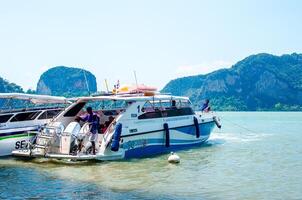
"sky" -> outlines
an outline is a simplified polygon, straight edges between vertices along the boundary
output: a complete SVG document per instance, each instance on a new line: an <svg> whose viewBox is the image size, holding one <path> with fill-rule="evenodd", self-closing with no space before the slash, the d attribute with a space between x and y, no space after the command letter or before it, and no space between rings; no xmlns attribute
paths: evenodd
<svg viewBox="0 0 302 200"><path fill-rule="evenodd" d="M295 52L302 53L302 1L298 0L218 0L148 0L114 0L110 1L94 0L27 0L0 0L0 76L25 88L35 89L40 75L48 69L55 66L68 66L84 68L96 75L99 90L105 90L104 78L108 80L110 87L118 80L123 84L135 83L133 72L136 71L138 82L153 86L161 89L172 79L185 76L208 73L221 68L230 67L238 61L250 55L264 52L277 55L288 54Z"/></svg>

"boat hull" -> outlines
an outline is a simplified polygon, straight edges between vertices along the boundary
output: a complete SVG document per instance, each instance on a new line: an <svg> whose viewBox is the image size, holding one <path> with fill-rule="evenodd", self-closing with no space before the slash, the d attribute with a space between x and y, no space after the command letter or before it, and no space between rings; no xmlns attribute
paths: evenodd
<svg viewBox="0 0 302 200"><path fill-rule="evenodd" d="M16 150L20 150L27 149L28 142L32 140L35 136L36 134L33 132L37 130L36 126L35 128L14 129L4 130L6 131L0 131L0 157L4 156L8 156L12 155L12 151Z"/></svg>
<svg viewBox="0 0 302 200"><path fill-rule="evenodd" d="M84 160L100 160L104 161L109 160L116 160L136 158L140 158L162 154L167 153L174 151L182 150L200 146L207 141L215 125L215 121L207 121L209 122L199 124L200 134L198 138L196 134L196 129L195 125L191 125L178 127L173 127L169 129L170 136L169 147L166 146L165 130L155 130L150 133L150 131L145 133L140 133L126 137L122 137L121 145L118 151L116 152L111 151L110 148L106 148L105 152L100 152L96 155L79 155L75 156L71 155L55 154L46 154L42 157L61 159ZM30 153L30 150L25 151L21 150L16 150L12 153L16 156L31 157L41 157L39 156L35 156Z"/></svg>
<svg viewBox="0 0 302 200"><path fill-rule="evenodd" d="M193 125L178 127L173 128L169 129L170 136L169 143L168 147L166 144L165 130L160 130L156 132L152 133L148 133L143 139L135 138L129 138L129 141L124 142L121 146L121 150L125 152L124 155L124 159L135 158L139 158L151 156L164 153L168 153L172 151L176 151L190 148L202 145L203 143L207 141L215 125L215 121L211 121L206 123L199 123L200 137L196 136L196 127Z"/></svg>

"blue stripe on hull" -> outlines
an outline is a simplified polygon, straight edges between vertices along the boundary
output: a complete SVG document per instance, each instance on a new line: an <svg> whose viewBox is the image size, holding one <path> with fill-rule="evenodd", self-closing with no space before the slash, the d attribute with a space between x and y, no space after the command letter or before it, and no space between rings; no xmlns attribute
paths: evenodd
<svg viewBox="0 0 302 200"><path fill-rule="evenodd" d="M205 123L199 124L200 136L205 136L210 134L214 127L215 123L215 122L211 121L213 122L207 123ZM193 125L184 127L174 128L176 130L185 134L194 135L196 135L196 129L194 123Z"/></svg>
<svg viewBox="0 0 302 200"><path fill-rule="evenodd" d="M129 150L125 152L125 157L126 159L133 158L140 158L150 156L152 156L165 153L170 153L171 151L175 151L187 149L198 146L199 146L206 141L201 141L201 142L189 144L175 145L172 144L170 147L166 147L163 145L152 145L144 147L141 147Z"/></svg>
<svg viewBox="0 0 302 200"><path fill-rule="evenodd" d="M201 124L199 124L200 134L200 136L203 136L210 135L215 126L215 122L213 120L211 123Z"/></svg>
<svg viewBox="0 0 302 200"><path fill-rule="evenodd" d="M172 151L176 151L180 150L187 149L194 147L199 146L205 142L209 137L214 127L214 122L212 123L200 124L199 126L200 130L200 134L201 138L197 138L192 140L178 139L171 139L170 142L170 147L166 147L165 144L165 140L162 138L144 138L146 141L146 146L142 146L131 149L126 150L125 153L125 157L126 159L133 158L139 158L144 157L151 156L164 153L168 153ZM185 134L196 135L196 131L195 126L189 126L187 127L173 128L173 129ZM127 147L127 143L121 145L121 147ZM134 141L130 141L134 143L136 142Z"/></svg>

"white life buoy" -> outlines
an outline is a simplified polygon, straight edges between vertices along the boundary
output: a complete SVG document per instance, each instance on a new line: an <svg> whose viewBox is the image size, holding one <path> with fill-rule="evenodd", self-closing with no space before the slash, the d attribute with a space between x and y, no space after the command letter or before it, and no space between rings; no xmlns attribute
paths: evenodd
<svg viewBox="0 0 302 200"><path fill-rule="evenodd" d="M171 152L171 154L168 158L168 162L171 163L179 163L180 161L180 157L175 153Z"/></svg>

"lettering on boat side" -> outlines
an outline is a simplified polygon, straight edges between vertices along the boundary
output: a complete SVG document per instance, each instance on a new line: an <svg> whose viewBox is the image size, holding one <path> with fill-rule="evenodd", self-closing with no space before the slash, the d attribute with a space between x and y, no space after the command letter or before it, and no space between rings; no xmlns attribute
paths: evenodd
<svg viewBox="0 0 302 200"><path fill-rule="evenodd" d="M139 140L131 141L125 142L127 143L122 144L122 148L124 148L126 150L132 149L140 147L144 147L147 146L147 139L141 139Z"/></svg>
<svg viewBox="0 0 302 200"><path fill-rule="evenodd" d="M137 106L138 113L140 113L140 105Z"/></svg>
<svg viewBox="0 0 302 200"><path fill-rule="evenodd" d="M131 114L131 118L132 116L133 118L137 117L137 114Z"/></svg>
<svg viewBox="0 0 302 200"><path fill-rule="evenodd" d="M23 141L17 141L15 144L15 149L22 149L27 148L28 144L26 140L21 140Z"/></svg>
<svg viewBox="0 0 302 200"><path fill-rule="evenodd" d="M140 124L151 123L155 123L158 121L154 119L145 119L147 120L143 120L137 121L139 120L134 121L134 124Z"/></svg>
<svg viewBox="0 0 302 200"><path fill-rule="evenodd" d="M130 133L134 133L138 131L137 129L130 129L129 131Z"/></svg>
<svg viewBox="0 0 302 200"><path fill-rule="evenodd" d="M0 124L0 127L5 127L7 125L5 124Z"/></svg>

